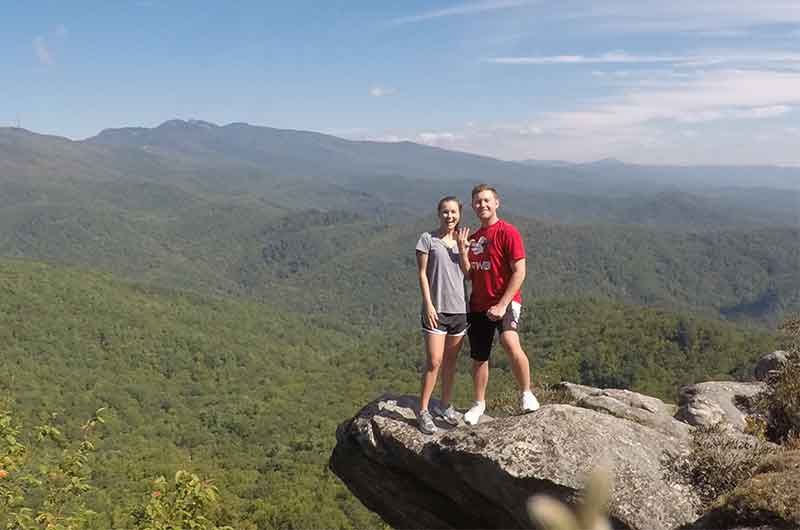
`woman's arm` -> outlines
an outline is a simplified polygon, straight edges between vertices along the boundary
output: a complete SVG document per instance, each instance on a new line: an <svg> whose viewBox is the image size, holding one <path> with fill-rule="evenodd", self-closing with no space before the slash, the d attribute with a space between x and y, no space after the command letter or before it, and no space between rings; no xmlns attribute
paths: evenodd
<svg viewBox="0 0 800 530"><path fill-rule="evenodd" d="M436 310L432 302L429 282L427 276L427 272L428 254L418 250L416 252L418 271L418 276L424 307L423 315L431 329L436 329L438 322L438 318Z"/></svg>
<svg viewBox="0 0 800 530"><path fill-rule="evenodd" d="M470 229L467 227L463 227L458 229L457 241L459 249L459 264L461 269L465 276L465 279L469 281L471 278L469 274L470 270L470 265L468 253L469 251L469 237Z"/></svg>

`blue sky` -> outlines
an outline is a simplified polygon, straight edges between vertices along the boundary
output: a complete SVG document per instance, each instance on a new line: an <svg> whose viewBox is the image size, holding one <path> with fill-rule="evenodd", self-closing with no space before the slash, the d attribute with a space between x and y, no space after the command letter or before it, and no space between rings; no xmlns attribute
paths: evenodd
<svg viewBox="0 0 800 530"><path fill-rule="evenodd" d="M358 1L234 2L143 0L104 2L6 2L0 22L0 125L20 124L29 130L80 139L109 127L154 126L170 118L201 119L222 124L238 121L275 127L322 131L353 139L408 140L508 159L559 159L582 161L611 157L642 163L800 164L800 0L673 0L665 3L648 0L490 0L375 2Z"/></svg>

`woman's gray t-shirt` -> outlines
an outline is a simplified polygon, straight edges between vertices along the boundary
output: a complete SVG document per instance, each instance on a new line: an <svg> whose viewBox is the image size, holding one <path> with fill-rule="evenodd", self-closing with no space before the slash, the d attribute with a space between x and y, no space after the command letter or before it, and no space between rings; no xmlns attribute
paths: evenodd
<svg viewBox="0 0 800 530"><path fill-rule="evenodd" d="M466 313L467 309L464 282L464 276L459 264L459 250L457 244L449 247L439 238L428 232L422 233L416 246L416 250L429 255L428 259L426 273L429 283L432 302L437 312L442 313Z"/></svg>

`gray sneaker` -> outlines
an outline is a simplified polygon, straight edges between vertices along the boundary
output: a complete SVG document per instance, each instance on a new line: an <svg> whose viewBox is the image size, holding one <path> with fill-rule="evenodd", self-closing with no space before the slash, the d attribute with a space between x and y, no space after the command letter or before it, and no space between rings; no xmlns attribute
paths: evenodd
<svg viewBox="0 0 800 530"><path fill-rule="evenodd" d="M453 426L458 425L459 421L458 414L451 403L447 408L443 410L439 406L434 407L434 413L438 416L442 418L445 422Z"/></svg>
<svg viewBox="0 0 800 530"><path fill-rule="evenodd" d="M431 434L436 433L438 429L434 423L430 413L427 409L425 410L421 410L418 415L418 425L421 432L425 434Z"/></svg>

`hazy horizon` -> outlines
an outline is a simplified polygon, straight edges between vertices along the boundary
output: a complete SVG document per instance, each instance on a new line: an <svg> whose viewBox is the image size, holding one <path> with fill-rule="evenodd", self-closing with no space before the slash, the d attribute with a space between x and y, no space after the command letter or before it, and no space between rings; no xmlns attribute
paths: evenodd
<svg viewBox="0 0 800 530"><path fill-rule="evenodd" d="M76 138L29 129L21 125L0 126L0 130L5 129L20 129L35 134L58 137L77 142L82 142L93 138L102 132L108 130L135 128L154 129L170 121L181 121L186 123L199 122L207 123L217 127L223 127L236 124L243 124L256 127L317 133L357 142L362 141L382 143L396 143L409 142L424 146L434 147L445 150L494 158L502 162L531 163L545 165L588 165L600 163L618 163L624 165L632 165L674 167L755 167L759 166L770 167L800 168L800 164L739 164L733 163L727 164L723 162L715 163L682 164L678 163L650 164L633 162L614 157L606 157L582 161L575 161L552 159L503 159L480 153L469 152L456 148L441 147L412 140L402 139L390 140L392 139L361 140L339 136L323 131L317 131L292 128L279 128L266 125L243 122L216 123L198 118L172 118L153 126L135 125L116 125L102 128L95 133L88 136Z"/></svg>

